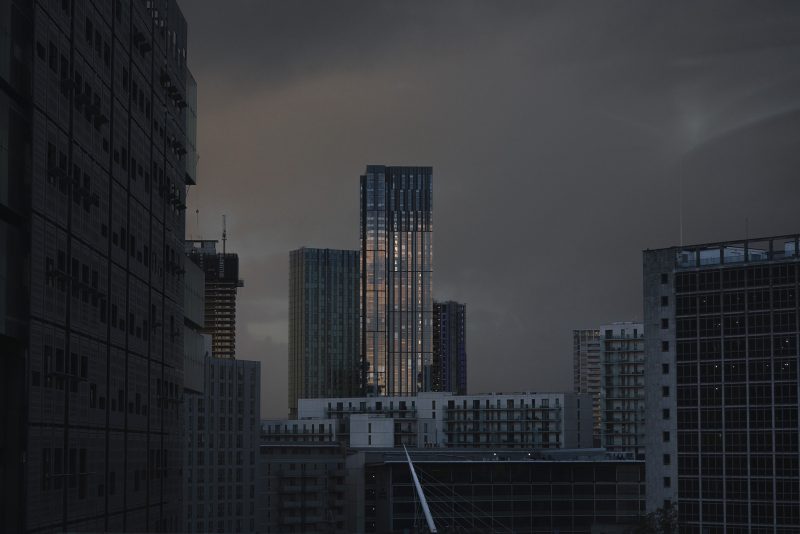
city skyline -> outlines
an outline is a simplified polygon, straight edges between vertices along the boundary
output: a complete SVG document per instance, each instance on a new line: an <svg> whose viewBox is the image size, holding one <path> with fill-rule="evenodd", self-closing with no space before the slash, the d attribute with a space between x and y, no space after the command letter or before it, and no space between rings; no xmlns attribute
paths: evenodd
<svg viewBox="0 0 800 534"><path fill-rule="evenodd" d="M249 285L239 298L237 354L262 361L264 416L277 417L286 413L288 267L285 253L299 246L358 249L358 175L370 161L399 165L420 162L435 168L436 297L466 302L470 305L470 391L571 387L571 330L577 326L641 319L640 250L679 244L679 175L684 183L684 243L718 241L752 235L794 233L800 184L789 171L799 165L794 124L800 107L794 64L800 6L780 3L773 12L740 2L648 4L506 3L502 9L490 3L467 2L447 5L377 4L329 10L324 4L231 3L223 10L197 2L181 2L190 27L190 65L198 83L200 176L204 186L190 192L186 237L220 239L222 214L228 214L229 247L239 253L242 275ZM531 334L537 338L537 354L520 351ZM495 368L516 368L514 375L501 378ZM285 30L301 23L309 34ZM308 9L319 10L319 17L307 18Z"/></svg>
<svg viewBox="0 0 800 534"><path fill-rule="evenodd" d="M325 0L200 2L185 0L0 0L0 267L0 482L6 490L0 511L3 532L433 532L557 532L567 534L795 534L800 531L800 239L797 200L800 196L800 4L730 0L576 3L554 0L369 1L334 3Z"/></svg>

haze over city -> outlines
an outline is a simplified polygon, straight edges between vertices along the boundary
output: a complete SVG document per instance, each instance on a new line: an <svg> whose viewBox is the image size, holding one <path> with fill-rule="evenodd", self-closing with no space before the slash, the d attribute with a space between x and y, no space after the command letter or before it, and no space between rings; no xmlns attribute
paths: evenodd
<svg viewBox="0 0 800 534"><path fill-rule="evenodd" d="M679 195L683 183L683 242L697 243L796 231L800 124L800 6L790 2L599 2L402 2L228 2L221 4L181 1L189 27L189 62L199 86L199 184L188 196L187 237L220 238L223 214L228 214L228 247L239 254L245 289L239 292L237 346L238 357L262 361L262 415L281 418L286 415L288 251L303 246L358 248L358 177L369 163L433 165L435 246L434 295L469 303L469 391L567 390L571 382L571 330L611 320L641 319L641 249L679 245Z"/></svg>

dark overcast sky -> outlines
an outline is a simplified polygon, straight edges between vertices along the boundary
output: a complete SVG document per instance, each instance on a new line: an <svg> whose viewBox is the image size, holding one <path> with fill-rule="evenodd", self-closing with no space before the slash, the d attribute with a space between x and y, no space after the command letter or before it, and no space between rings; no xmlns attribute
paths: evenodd
<svg viewBox="0 0 800 534"><path fill-rule="evenodd" d="M191 191L186 232L194 237L219 238L222 213L228 214L229 249L239 253L245 287L239 292L238 357L262 360L262 417L286 417L288 251L301 246L358 248L358 179L366 164L434 166L434 295L468 303L469 388L472 392L571 389L571 329L620 320L641 319L641 250L678 244L679 175L683 181L685 242L740 239L748 218L750 236L800 232L800 2L572 2L232 1L180 0L189 28L189 64L199 84L199 181Z"/></svg>

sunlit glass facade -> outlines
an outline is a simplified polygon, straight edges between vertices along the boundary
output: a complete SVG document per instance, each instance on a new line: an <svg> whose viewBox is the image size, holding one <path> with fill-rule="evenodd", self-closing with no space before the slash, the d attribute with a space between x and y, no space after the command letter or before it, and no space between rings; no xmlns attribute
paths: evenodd
<svg viewBox="0 0 800 534"><path fill-rule="evenodd" d="M430 390L432 354L432 167L393 167L370 165L361 177L361 201L360 234L361 241L362 379L366 395L405 395Z"/></svg>

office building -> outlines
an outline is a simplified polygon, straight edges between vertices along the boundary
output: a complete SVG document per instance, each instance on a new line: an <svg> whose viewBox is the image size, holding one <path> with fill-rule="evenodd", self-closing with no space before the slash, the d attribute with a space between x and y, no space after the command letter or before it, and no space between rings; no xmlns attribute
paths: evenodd
<svg viewBox="0 0 800 534"><path fill-rule="evenodd" d="M217 253L217 240L186 240L184 246L185 252L189 259L203 270L205 278L205 325L204 332L212 336L212 355L216 358L235 359L236 323L236 298L238 288L243 287L244 283L239 277L239 260L237 254L226 252L223 238L223 252Z"/></svg>
<svg viewBox="0 0 800 534"><path fill-rule="evenodd" d="M418 449L408 451L437 529L441 532L533 532L570 534L633 533L644 509L645 462L619 458L602 450L517 451L500 449L481 451L470 449ZM346 520L347 532L412 532L426 524L404 451L395 449L357 450L349 455L346 462L348 506Z"/></svg>
<svg viewBox="0 0 800 534"><path fill-rule="evenodd" d="M195 85L186 65L187 25L175 0L148 2L27 2L12 0L0 3L0 115L3 121L0 160L0 367L2 421L0 467L0 530L7 532L60 531L160 531L180 529L180 466L182 414L178 404L183 382L183 313L182 248L186 186L196 183L194 143Z"/></svg>
<svg viewBox="0 0 800 534"><path fill-rule="evenodd" d="M670 502L677 504L682 533L787 533L800 531L798 436L800 432L798 420L798 235L793 235L643 251L647 399L647 500L650 511Z"/></svg>
<svg viewBox="0 0 800 534"><path fill-rule="evenodd" d="M301 248L290 252L289 308L289 417L296 417L297 398L342 397L359 395L360 390L360 312L359 303L360 273L359 251Z"/></svg>
<svg viewBox="0 0 800 534"><path fill-rule="evenodd" d="M432 372L432 391L446 391L465 396L467 392L466 318L466 304L451 301L433 303L433 343Z"/></svg>
<svg viewBox="0 0 800 534"><path fill-rule="evenodd" d="M593 425L593 438L594 446L601 447L601 423L602 419L601 396L600 331L596 329L573 330L573 391L577 393L588 394L592 399Z"/></svg>
<svg viewBox="0 0 800 534"><path fill-rule="evenodd" d="M305 424L329 424L331 419L337 422L333 430L341 441L351 447L441 447L516 448L539 449L592 447L591 400L589 396L566 393L504 393L457 396L450 393L425 392L414 396L337 398L333 399L300 399L298 406L298 420L291 422L300 428ZM266 424L264 430L265 435L287 433L287 426L271 428Z"/></svg>
<svg viewBox="0 0 800 534"><path fill-rule="evenodd" d="M180 532L256 532L263 520L260 516L263 511L260 483L263 478L259 472L260 398L260 362L208 357L204 361L203 390L200 394L187 391L184 397L185 423L185 447L182 455L184 500L180 528Z"/></svg>
<svg viewBox="0 0 800 534"><path fill-rule="evenodd" d="M431 390L432 340L432 174L432 167L397 167L369 165L360 181L360 240L361 244L362 376L364 394L381 396L408 395Z"/></svg>
<svg viewBox="0 0 800 534"><path fill-rule="evenodd" d="M645 429L645 382L644 378L645 357L643 324L634 322L618 322L600 327L601 345L601 430L602 446L612 452L632 452L637 459L643 459L645 451L644 439Z"/></svg>

